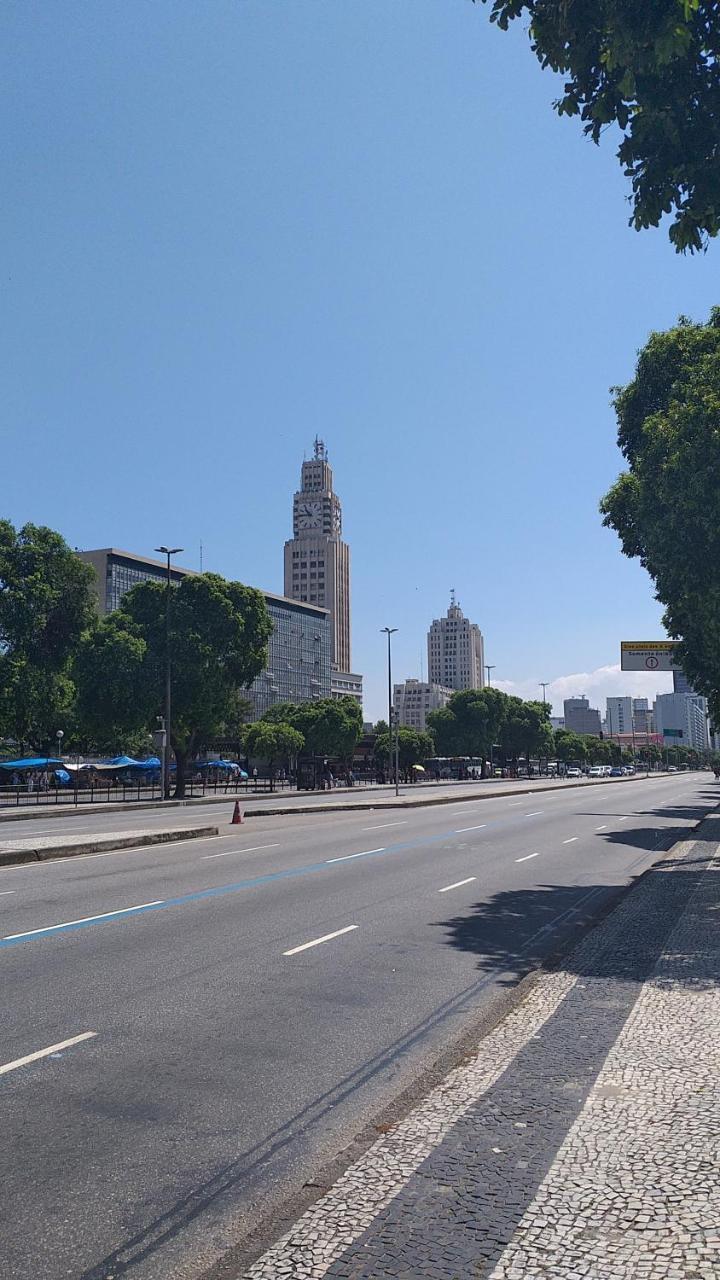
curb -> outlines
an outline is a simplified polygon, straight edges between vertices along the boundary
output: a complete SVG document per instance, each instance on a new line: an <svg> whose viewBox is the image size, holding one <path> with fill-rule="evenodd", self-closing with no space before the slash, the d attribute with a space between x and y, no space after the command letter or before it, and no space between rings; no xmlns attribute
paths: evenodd
<svg viewBox="0 0 720 1280"><path fill-rule="evenodd" d="M513 790L495 790L452 795L393 798L387 800L381 795L371 803L352 801L336 803L265 807L254 809L244 807L245 817L306 815L316 813L385 809L415 808L501 798L513 795L522 796L596 786L668 779L667 773L592 780L583 779ZM80 814L134 813L144 810L172 809L196 805L231 804L240 797L233 794L220 797L191 797L163 802L151 801L70 805L36 806L31 813L17 808L7 811L0 810L0 826L5 822L63 817L69 819Z"/></svg>
<svg viewBox="0 0 720 1280"><path fill-rule="evenodd" d="M128 848L142 847L189 839L215 837L219 835L219 829L215 827L196 828L160 831L131 835L101 835L81 843L45 845L31 847L27 844L19 844L13 848L0 848L0 867L51 860L57 857L70 857Z"/></svg>

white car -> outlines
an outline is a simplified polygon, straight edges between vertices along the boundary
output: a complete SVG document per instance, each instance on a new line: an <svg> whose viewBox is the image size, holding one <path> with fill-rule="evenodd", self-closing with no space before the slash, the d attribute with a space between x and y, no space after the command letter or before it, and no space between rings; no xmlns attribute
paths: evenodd
<svg viewBox="0 0 720 1280"><path fill-rule="evenodd" d="M604 771L604 767L598 765L590 768L587 776L590 778L599 778L605 776Z"/></svg>
<svg viewBox="0 0 720 1280"><path fill-rule="evenodd" d="M580 768L575 766L570 766L566 772L566 776L570 778L578 778L582 777L582 772Z"/></svg>

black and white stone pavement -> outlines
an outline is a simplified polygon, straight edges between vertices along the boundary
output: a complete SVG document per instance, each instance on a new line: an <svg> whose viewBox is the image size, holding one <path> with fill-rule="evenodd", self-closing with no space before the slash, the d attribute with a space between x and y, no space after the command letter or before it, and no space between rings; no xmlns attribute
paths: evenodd
<svg viewBox="0 0 720 1280"><path fill-rule="evenodd" d="M676 845L564 961L562 971L543 973L522 1002L482 1041L473 1059L455 1071L400 1123L384 1134L246 1275L251 1280L392 1280L485 1278L489 1280L689 1280L720 1275L720 912L720 815L706 819L692 840Z"/></svg>

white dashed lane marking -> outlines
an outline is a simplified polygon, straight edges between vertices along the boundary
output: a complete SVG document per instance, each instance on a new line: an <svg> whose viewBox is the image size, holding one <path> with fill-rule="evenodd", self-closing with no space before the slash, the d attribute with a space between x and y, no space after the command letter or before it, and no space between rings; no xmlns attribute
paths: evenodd
<svg viewBox="0 0 720 1280"><path fill-rule="evenodd" d="M94 1037L98 1034L92 1030L71 1038L12 1061L0 1066L0 1074L4 1074L56 1053L58 1053L83 1041Z"/></svg>
<svg viewBox="0 0 720 1280"><path fill-rule="evenodd" d="M476 877L472 876L458 882L455 882L438 890L438 892L443 893L470 883L476 880Z"/></svg>
<svg viewBox="0 0 720 1280"><path fill-rule="evenodd" d="M283 952L283 956L292 956L309 949L318 946L338 937L358 929L358 925L354 924L315 939Z"/></svg>
<svg viewBox="0 0 720 1280"><path fill-rule="evenodd" d="M521 863L525 861L539 856L539 852L535 852L528 855L526 855L515 860L517 863Z"/></svg>
<svg viewBox="0 0 720 1280"><path fill-rule="evenodd" d="M572 837L567 839L562 842L564 844L568 844L576 841L580 838L578 837Z"/></svg>
<svg viewBox="0 0 720 1280"><path fill-rule="evenodd" d="M477 825L455 830L454 834L459 834L484 828L488 824L479 824Z"/></svg>
<svg viewBox="0 0 720 1280"><path fill-rule="evenodd" d="M326 865L362 857L377 853L384 852L386 848L382 847L380 848L359 852L349 855L345 855L326 860Z"/></svg>

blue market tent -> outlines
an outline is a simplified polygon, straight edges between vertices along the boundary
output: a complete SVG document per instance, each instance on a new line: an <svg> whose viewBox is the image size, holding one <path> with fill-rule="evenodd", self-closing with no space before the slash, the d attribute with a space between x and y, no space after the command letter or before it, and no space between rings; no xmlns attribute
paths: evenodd
<svg viewBox="0 0 720 1280"><path fill-rule="evenodd" d="M215 769L219 771L230 772L241 778L246 779L248 775L236 762L219 759L215 760L197 761L194 767L199 770L204 770Z"/></svg>
<svg viewBox="0 0 720 1280"><path fill-rule="evenodd" d="M0 762L0 768L7 770L14 770L18 771L27 770L36 770L53 769L57 767L62 767L63 763L61 759L44 757L31 757L16 760L4 761Z"/></svg>

